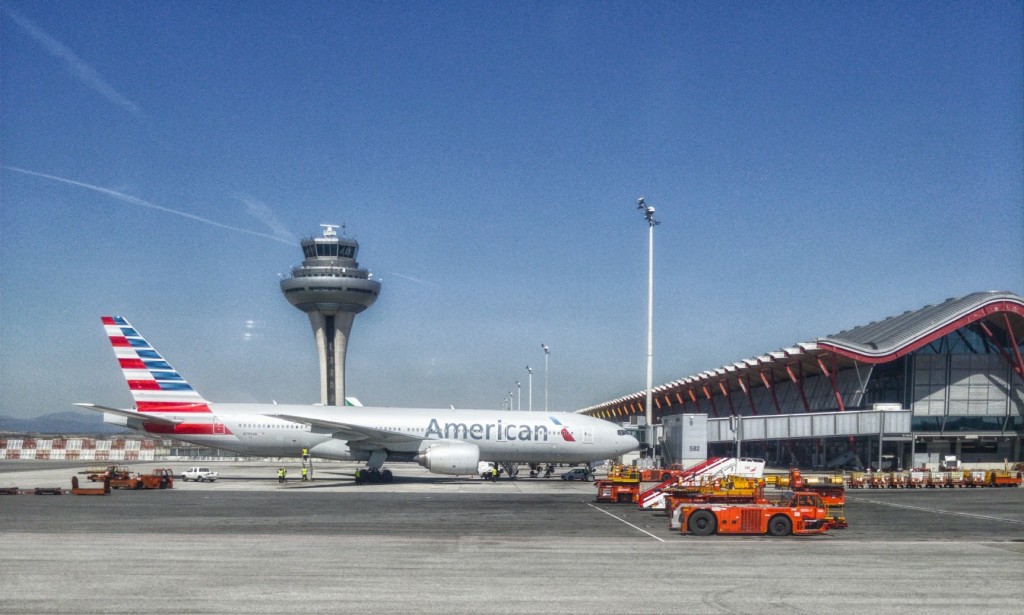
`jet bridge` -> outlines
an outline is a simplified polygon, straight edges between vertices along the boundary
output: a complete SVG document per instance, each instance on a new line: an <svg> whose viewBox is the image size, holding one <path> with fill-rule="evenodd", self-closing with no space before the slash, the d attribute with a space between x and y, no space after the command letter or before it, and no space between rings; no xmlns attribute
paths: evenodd
<svg viewBox="0 0 1024 615"><path fill-rule="evenodd" d="M887 441L911 441L911 409L879 409L838 412L824 412L762 416L739 416L707 420L707 442L712 443L775 440L786 440L806 438L831 438L845 436L871 436L880 437Z"/></svg>

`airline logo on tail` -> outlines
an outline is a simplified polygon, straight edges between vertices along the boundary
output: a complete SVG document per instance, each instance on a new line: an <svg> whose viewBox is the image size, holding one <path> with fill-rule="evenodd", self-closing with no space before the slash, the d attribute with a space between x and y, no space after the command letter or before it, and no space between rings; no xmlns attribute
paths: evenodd
<svg viewBox="0 0 1024 615"><path fill-rule="evenodd" d="M102 321L139 412L211 413L207 403L141 335L137 333L125 319L117 316L105 316Z"/></svg>
<svg viewBox="0 0 1024 615"><path fill-rule="evenodd" d="M553 417L549 417L556 425L561 427L560 433L563 438L566 442L574 442L576 441L567 428L563 426L557 419Z"/></svg>

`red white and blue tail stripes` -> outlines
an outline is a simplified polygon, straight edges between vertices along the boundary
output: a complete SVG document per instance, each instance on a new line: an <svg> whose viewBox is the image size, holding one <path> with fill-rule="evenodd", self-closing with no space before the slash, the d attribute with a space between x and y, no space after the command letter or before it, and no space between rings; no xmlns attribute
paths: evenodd
<svg viewBox="0 0 1024 615"><path fill-rule="evenodd" d="M124 318L116 316L104 316L102 321L139 412L211 413L208 403L184 379Z"/></svg>

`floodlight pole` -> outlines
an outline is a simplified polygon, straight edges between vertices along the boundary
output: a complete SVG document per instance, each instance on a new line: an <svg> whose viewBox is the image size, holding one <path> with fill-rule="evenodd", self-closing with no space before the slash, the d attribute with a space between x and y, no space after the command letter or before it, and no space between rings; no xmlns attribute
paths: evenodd
<svg viewBox="0 0 1024 615"><path fill-rule="evenodd" d="M653 256L654 227L660 223L654 219L655 208L646 204L642 196L637 202L637 208L642 211L649 227L647 319L647 363L646 382L645 419L647 423L648 442L651 458L654 458L656 447L652 403L653 369Z"/></svg>
<svg viewBox="0 0 1024 615"><path fill-rule="evenodd" d="M521 411L521 382L518 380L516 380L517 394L517 411Z"/></svg>
<svg viewBox="0 0 1024 615"><path fill-rule="evenodd" d="M540 343L544 353L545 374L544 397L544 406L545 412L548 412L548 360L550 353L550 349L544 343Z"/></svg>
<svg viewBox="0 0 1024 615"><path fill-rule="evenodd" d="M526 368L528 372L528 411L532 412L532 379L533 371L531 367L527 366Z"/></svg>

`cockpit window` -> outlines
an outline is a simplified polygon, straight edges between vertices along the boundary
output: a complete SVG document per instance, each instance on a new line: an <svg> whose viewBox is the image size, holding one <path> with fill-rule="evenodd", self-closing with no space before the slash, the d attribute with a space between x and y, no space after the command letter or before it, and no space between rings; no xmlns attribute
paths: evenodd
<svg viewBox="0 0 1024 615"><path fill-rule="evenodd" d="M617 433L619 436L623 436L628 435L628 432L625 430L621 429L617 431Z"/></svg>

